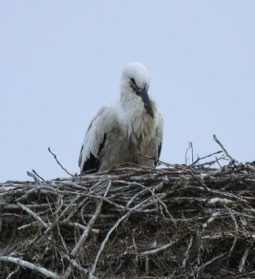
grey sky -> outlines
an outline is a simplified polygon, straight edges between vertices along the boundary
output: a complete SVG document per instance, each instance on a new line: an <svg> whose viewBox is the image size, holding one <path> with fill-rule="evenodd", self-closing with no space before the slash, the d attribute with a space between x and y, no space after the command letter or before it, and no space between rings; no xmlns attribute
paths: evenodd
<svg viewBox="0 0 255 279"><path fill-rule="evenodd" d="M65 175L48 152L48 145L57 154L61 162L72 172L78 172L77 160L86 129L91 119L102 105L116 101L119 96L119 81L123 66L130 61L137 61L146 65L150 72L151 78L150 94L158 101L165 122L165 130L162 160L172 163L183 163L188 142L192 140L196 154L205 155L219 149L211 137L215 133L235 158L242 161L255 160L254 106L255 100L255 0L241 0L159 1L137 0L121 1L117 0L99 1L86 1L46 0L42 1L26 0L6 1L0 0L0 100L1 104L0 117L0 181L11 179L27 179L26 171L34 169L46 179Z"/></svg>

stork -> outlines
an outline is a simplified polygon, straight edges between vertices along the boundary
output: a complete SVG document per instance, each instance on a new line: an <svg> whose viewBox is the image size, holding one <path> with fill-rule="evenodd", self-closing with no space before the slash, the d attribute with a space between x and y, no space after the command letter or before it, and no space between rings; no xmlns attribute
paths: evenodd
<svg viewBox="0 0 255 279"><path fill-rule="evenodd" d="M155 167L160 155L163 137L163 121L156 102L149 96L148 92L150 84L150 77L148 71L144 65L134 62L126 65L123 70L121 78L120 98L116 105L103 106L92 120L86 132L84 142L81 148L79 159L80 173L91 170L96 172L108 170L115 166L124 165L130 163L147 167Z"/></svg>

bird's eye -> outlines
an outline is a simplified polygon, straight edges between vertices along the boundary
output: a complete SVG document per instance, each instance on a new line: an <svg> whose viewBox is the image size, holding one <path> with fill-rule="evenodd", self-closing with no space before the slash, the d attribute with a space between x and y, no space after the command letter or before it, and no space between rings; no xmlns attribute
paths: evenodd
<svg viewBox="0 0 255 279"><path fill-rule="evenodd" d="M138 90L138 86L137 86L134 78L130 78L130 86L132 89L132 90L136 92Z"/></svg>
<svg viewBox="0 0 255 279"><path fill-rule="evenodd" d="M133 84L137 84L136 83L134 78L130 78L130 80Z"/></svg>

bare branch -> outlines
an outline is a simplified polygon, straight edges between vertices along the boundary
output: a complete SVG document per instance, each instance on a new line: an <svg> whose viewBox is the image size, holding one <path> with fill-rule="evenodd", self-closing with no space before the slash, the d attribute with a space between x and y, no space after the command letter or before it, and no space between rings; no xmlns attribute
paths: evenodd
<svg viewBox="0 0 255 279"><path fill-rule="evenodd" d="M243 272L244 267L249 253L250 247L247 247L244 252L240 262L239 265L238 270L240 273Z"/></svg>
<svg viewBox="0 0 255 279"><path fill-rule="evenodd" d="M60 278L58 274L55 273L50 271L45 268L34 265L34 264L27 261L22 260L22 259L9 256L0 256L0 261L3 261L15 264L20 266L24 268L27 268L38 273L39 273L47 278L57 279Z"/></svg>
<svg viewBox="0 0 255 279"><path fill-rule="evenodd" d="M51 151L50 147L48 147L48 151L52 154L57 163L66 173L72 177L73 177L75 176L71 173L65 168L63 166L59 161L57 158L57 156Z"/></svg>
<svg viewBox="0 0 255 279"><path fill-rule="evenodd" d="M189 258L189 253L193 243L193 238L194 240L193 236L191 236L189 242L188 247L187 245L187 250L185 251L184 258L182 264L182 268L186 268L186 264Z"/></svg>
<svg viewBox="0 0 255 279"><path fill-rule="evenodd" d="M155 249L150 250L142 252L141 254L140 252L140 256L146 256L154 254L156 254L169 248L175 244L180 240L178 239L174 241L172 241L169 243L159 247Z"/></svg>
<svg viewBox="0 0 255 279"><path fill-rule="evenodd" d="M46 229L48 228L48 225L42 220L40 216L39 216L26 206L20 203L17 203L20 207L35 219Z"/></svg>
<svg viewBox="0 0 255 279"><path fill-rule="evenodd" d="M45 181L44 177L43 179L34 169L32 171L37 177L43 181Z"/></svg>
<svg viewBox="0 0 255 279"><path fill-rule="evenodd" d="M213 258L202 265L195 271L198 272L199 272L203 269L209 265L210 265L217 260L225 256L227 253L223 253Z"/></svg>
<svg viewBox="0 0 255 279"><path fill-rule="evenodd" d="M41 185L41 181L40 180L35 173L28 171L27 170L27 175L33 178L35 182L39 184L40 185Z"/></svg>
<svg viewBox="0 0 255 279"><path fill-rule="evenodd" d="M222 149L230 160L230 161L234 163L237 162L228 152L223 145L218 139L214 133L213 137L215 141Z"/></svg>

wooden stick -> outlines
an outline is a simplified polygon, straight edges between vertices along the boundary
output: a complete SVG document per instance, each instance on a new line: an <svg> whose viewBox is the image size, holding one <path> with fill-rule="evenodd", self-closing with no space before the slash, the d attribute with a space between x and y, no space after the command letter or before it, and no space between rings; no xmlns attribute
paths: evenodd
<svg viewBox="0 0 255 279"><path fill-rule="evenodd" d="M24 268L27 268L40 274L48 278L57 279L59 279L60 278L58 274L50 271L45 268L37 266L34 264L27 261L23 260L19 258L8 256L0 256L0 261L3 261L12 263L20 266Z"/></svg>
<svg viewBox="0 0 255 279"><path fill-rule="evenodd" d="M72 177L73 177L75 176L71 173L65 168L63 166L59 161L56 155L51 151L50 147L48 147L48 151L52 154L57 163L66 173Z"/></svg>

